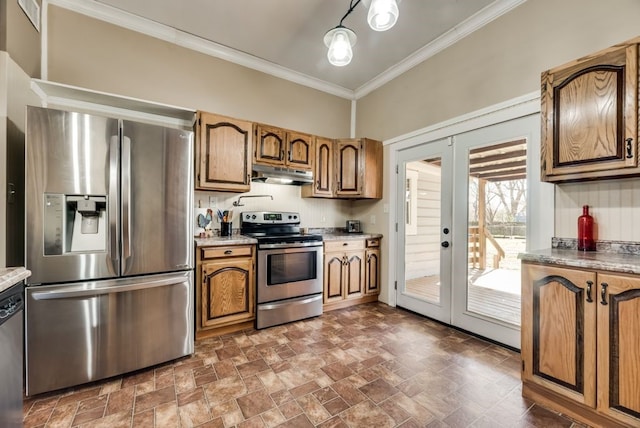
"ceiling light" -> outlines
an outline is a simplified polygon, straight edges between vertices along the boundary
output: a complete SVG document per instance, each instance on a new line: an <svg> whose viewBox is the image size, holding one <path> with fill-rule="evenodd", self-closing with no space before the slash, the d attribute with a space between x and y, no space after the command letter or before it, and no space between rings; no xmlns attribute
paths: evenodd
<svg viewBox="0 0 640 428"><path fill-rule="evenodd" d="M327 32L324 37L324 42L328 49L327 57L330 63L335 66L345 66L349 64L353 56L352 46L356 43L357 39L356 34L351 30L342 26L338 26Z"/></svg>
<svg viewBox="0 0 640 428"><path fill-rule="evenodd" d="M352 48L355 44L357 40L356 34L351 30L343 26L343 21L352 13L355 8L361 1L369 8L368 19L369 26L376 31L384 31L394 26L397 21L399 13L397 3L401 0L350 0L349 8L336 27L328 31L324 37L324 43L328 49L327 57L331 64L337 66L345 66L349 64L353 56L353 52Z"/></svg>
<svg viewBox="0 0 640 428"><path fill-rule="evenodd" d="M367 20L371 29L378 31L385 31L394 26L397 20L399 12L397 4L395 0L372 0L369 8Z"/></svg>

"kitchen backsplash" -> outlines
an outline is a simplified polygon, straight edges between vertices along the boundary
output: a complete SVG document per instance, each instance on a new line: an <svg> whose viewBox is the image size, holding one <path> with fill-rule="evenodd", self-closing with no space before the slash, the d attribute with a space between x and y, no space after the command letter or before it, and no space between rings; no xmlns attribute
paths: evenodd
<svg viewBox="0 0 640 428"><path fill-rule="evenodd" d="M238 194L234 193L194 191L194 203L195 207L205 208L212 207L214 214L216 208L222 210L233 210L234 229L240 226L239 217L241 212L262 210L267 211L291 211L300 213L302 227L344 227L346 220L353 217L352 206L350 200L302 198L300 192L300 186L271 184L252 182L250 192ZM260 197L244 198L240 201L244 206L234 207L233 202L238 200L240 196L252 196L254 195L267 195L272 196L273 200L269 197ZM216 198L215 203L210 203L210 197ZM219 228L219 224L215 223L214 229Z"/></svg>
<svg viewBox="0 0 640 428"><path fill-rule="evenodd" d="M577 219L582 213L582 205L589 205L589 212L594 218L596 226L596 239L600 240L640 242L640 182L639 178L562 184L556 186L555 197L555 236L565 238L575 238L577 234Z"/></svg>

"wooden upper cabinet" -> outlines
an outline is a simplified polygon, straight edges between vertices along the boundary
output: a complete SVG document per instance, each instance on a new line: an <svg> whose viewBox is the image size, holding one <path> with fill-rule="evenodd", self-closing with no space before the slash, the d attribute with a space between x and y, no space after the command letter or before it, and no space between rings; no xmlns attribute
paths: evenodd
<svg viewBox="0 0 640 428"><path fill-rule="evenodd" d="M299 169L310 170L313 168L314 150L314 137L310 135L296 132L289 131L287 134L287 145L288 149L287 158L287 165L292 168Z"/></svg>
<svg viewBox="0 0 640 428"><path fill-rule="evenodd" d="M382 142L364 138L361 139L341 139L336 141L335 150L335 165L337 177L335 195L339 197L368 198L382 198Z"/></svg>
<svg viewBox="0 0 640 428"><path fill-rule="evenodd" d="M196 189L237 192L246 192L250 190L252 161L253 135L253 123L199 111L196 126Z"/></svg>
<svg viewBox="0 0 640 428"><path fill-rule="evenodd" d="M610 178L640 175L640 166L638 162L638 40L618 45L542 73L541 82L541 113L542 121L541 180L553 182L574 181L585 179Z"/></svg>
<svg viewBox="0 0 640 428"><path fill-rule="evenodd" d="M258 163L278 165L283 165L285 162L285 130L278 128L260 124L256 126L256 135L255 162Z"/></svg>
<svg viewBox="0 0 640 428"><path fill-rule="evenodd" d="M314 184L302 187L303 196L330 197L334 197L334 184L335 180L334 173L334 140L322 137L316 137L315 150Z"/></svg>
<svg viewBox="0 0 640 428"><path fill-rule="evenodd" d="M287 130L266 125L257 124L255 134L256 138L254 162L261 164L266 164L287 167L300 170L311 170L313 166L314 137L311 135Z"/></svg>
<svg viewBox="0 0 640 428"><path fill-rule="evenodd" d="M598 390L598 410L609 417L629 426L640 426L640 316L640 277L634 276L598 273L599 292L598 297Z"/></svg>

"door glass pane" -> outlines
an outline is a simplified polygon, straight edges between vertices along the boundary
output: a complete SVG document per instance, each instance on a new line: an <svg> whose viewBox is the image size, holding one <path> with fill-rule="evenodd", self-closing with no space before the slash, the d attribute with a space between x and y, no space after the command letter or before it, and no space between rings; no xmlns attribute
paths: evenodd
<svg viewBox="0 0 640 428"><path fill-rule="evenodd" d="M405 202L405 258L405 292L414 297L434 303L440 303L441 297L440 256L441 198L441 157L406 163Z"/></svg>
<svg viewBox="0 0 640 428"><path fill-rule="evenodd" d="M467 311L475 313L514 325L520 325L520 263L516 255L525 250L526 214L526 140L513 141L469 150L468 251Z"/></svg>

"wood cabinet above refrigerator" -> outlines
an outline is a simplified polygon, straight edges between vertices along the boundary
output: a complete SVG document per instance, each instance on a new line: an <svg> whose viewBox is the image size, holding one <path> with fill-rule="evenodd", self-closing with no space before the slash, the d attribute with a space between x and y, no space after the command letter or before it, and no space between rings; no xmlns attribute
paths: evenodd
<svg viewBox="0 0 640 428"><path fill-rule="evenodd" d="M541 148L541 180L551 182L560 182L624 177L640 175L640 165L638 161L638 43L640 39L635 39L543 72L541 78L541 117L542 121Z"/></svg>
<svg viewBox="0 0 640 428"><path fill-rule="evenodd" d="M250 190L251 180L253 139L253 123L213 114L199 111L196 123L196 189L235 192L246 192Z"/></svg>

